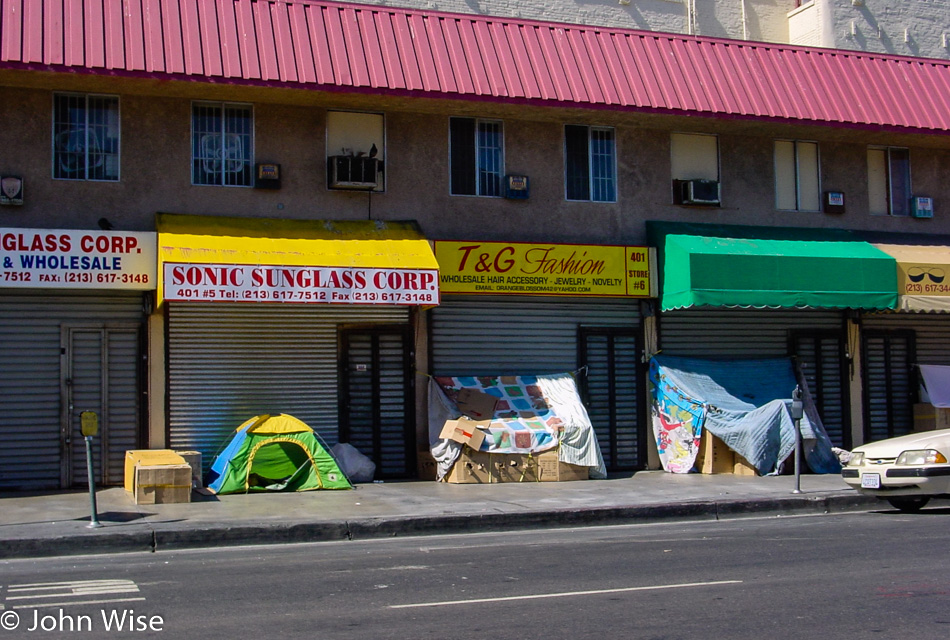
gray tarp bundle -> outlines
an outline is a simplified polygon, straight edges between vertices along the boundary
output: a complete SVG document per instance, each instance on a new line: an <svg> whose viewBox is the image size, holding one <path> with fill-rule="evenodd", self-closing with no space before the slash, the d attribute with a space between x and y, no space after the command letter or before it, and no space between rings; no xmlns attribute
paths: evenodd
<svg viewBox="0 0 950 640"><path fill-rule="evenodd" d="M794 425L789 409L795 385L800 385L804 393L805 415L801 421L804 454L809 468L815 473L839 473L841 468L807 389L807 385L791 358L762 359L711 360L658 355L651 359L650 375L654 393L667 394L675 402L701 407L699 427L707 429L743 457L763 475L778 473L782 462L794 451L795 440Z"/></svg>

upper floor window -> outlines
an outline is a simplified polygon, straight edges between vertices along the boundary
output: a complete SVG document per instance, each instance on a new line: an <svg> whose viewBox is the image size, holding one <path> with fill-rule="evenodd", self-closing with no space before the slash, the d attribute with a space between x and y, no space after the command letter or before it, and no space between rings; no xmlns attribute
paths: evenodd
<svg viewBox="0 0 950 640"><path fill-rule="evenodd" d="M253 111L250 105L223 103L200 102L193 104L192 117L192 181L194 185L253 186L252 160L253 156Z"/></svg>
<svg viewBox="0 0 950 640"><path fill-rule="evenodd" d="M674 203L680 204L720 206L720 181L718 135L674 133L671 136L671 166L674 194Z"/></svg>
<svg viewBox="0 0 950 640"><path fill-rule="evenodd" d="M53 108L53 179L119 181L119 98L114 96L71 94L55 94Z"/></svg>
<svg viewBox="0 0 950 640"><path fill-rule="evenodd" d="M450 194L455 195L502 196L502 186L504 169L503 146L503 129L501 121L452 117L450 121Z"/></svg>
<svg viewBox="0 0 950 640"><path fill-rule="evenodd" d="M615 202L617 198L616 189L616 149L614 128L574 125L565 125L565 171L566 199L571 200L603 202Z"/></svg>
<svg viewBox="0 0 950 640"><path fill-rule="evenodd" d="M910 215L911 185L909 150L905 148L887 147L870 147L867 152L868 166L868 182L869 210L871 214L883 215L906 216Z"/></svg>
<svg viewBox="0 0 950 640"><path fill-rule="evenodd" d="M821 210L818 144L816 142L777 140L774 144L775 186L776 206L777 210L802 211L817 211Z"/></svg>

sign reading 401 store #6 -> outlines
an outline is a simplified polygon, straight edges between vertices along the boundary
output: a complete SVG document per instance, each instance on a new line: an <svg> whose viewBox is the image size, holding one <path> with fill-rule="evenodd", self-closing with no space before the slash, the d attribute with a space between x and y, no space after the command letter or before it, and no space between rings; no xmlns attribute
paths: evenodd
<svg viewBox="0 0 950 640"><path fill-rule="evenodd" d="M655 293L652 265L655 261L650 248L636 246L509 243L487 242L454 242L436 241L435 252L440 270L440 290L445 293L477 293L534 295L654 297Z"/></svg>

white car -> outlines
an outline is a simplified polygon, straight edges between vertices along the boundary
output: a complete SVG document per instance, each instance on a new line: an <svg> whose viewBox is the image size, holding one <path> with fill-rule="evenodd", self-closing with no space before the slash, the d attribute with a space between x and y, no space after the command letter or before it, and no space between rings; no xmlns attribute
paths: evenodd
<svg viewBox="0 0 950 640"><path fill-rule="evenodd" d="M842 471L843 480L864 495L871 495L888 501L893 507L906 512L917 511L926 505L931 498L950 498L950 429L920 432L862 445L853 450L849 461Z"/></svg>

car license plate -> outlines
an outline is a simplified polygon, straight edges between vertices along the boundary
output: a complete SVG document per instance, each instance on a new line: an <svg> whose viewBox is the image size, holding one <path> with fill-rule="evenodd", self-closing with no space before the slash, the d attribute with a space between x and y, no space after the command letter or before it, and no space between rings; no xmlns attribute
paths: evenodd
<svg viewBox="0 0 950 640"><path fill-rule="evenodd" d="M880 474L872 473L874 474L862 474L861 479L861 487L864 488L875 489L879 489L881 485Z"/></svg>

